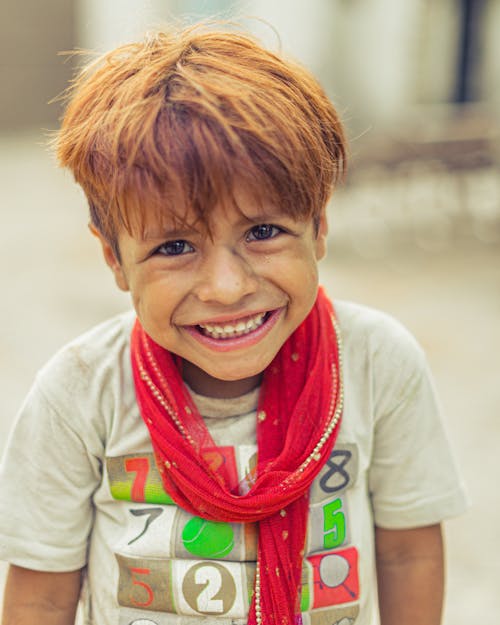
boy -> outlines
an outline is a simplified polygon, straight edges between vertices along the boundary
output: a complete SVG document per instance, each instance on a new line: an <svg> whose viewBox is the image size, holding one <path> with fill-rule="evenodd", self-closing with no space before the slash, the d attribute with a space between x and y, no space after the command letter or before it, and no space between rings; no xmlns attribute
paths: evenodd
<svg viewBox="0 0 500 625"><path fill-rule="evenodd" d="M60 351L39 374L13 430L1 471L0 556L11 563L6 587L3 624L69 625L81 594L86 623L152 625L230 623L338 625L375 623L392 624L432 625L440 622L443 587L443 558L440 521L463 510L464 496L447 444L423 355L411 337L392 318L343 301L332 305L318 285L317 262L326 254L326 202L345 165L345 142L337 114L314 79L302 69L266 51L247 36L194 28L175 34L163 33L113 52L82 74L75 84L57 141L59 161L70 169L88 197L93 230L120 289L130 291L137 317L127 313L98 326Z"/></svg>

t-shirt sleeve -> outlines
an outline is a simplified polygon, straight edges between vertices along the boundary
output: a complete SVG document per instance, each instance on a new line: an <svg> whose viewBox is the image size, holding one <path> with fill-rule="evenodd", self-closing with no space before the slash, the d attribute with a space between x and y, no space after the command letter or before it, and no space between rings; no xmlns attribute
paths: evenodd
<svg viewBox="0 0 500 625"><path fill-rule="evenodd" d="M87 553L87 542L93 518L92 495L100 481L101 463L97 454L92 453L92 447L75 425L79 420L73 418L78 410L77 406L68 404L64 415L47 398L37 382L29 394L21 410L10 436L0 469L0 559L31 569L47 571L66 571L75 570L85 565Z"/></svg>
<svg viewBox="0 0 500 625"><path fill-rule="evenodd" d="M467 506L465 490L446 432L441 409L424 353L412 337L404 328L397 325L391 334L391 340L377 352L378 357L374 367L378 381L375 386L375 419L372 455L369 473L369 488L372 502L375 525L386 528L410 528L433 524L463 512Z"/></svg>

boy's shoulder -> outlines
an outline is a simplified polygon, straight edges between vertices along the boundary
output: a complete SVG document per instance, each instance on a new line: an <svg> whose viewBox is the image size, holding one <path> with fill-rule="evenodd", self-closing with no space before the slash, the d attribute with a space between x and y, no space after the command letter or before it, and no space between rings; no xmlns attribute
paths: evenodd
<svg viewBox="0 0 500 625"><path fill-rule="evenodd" d="M399 321L387 313L349 302L334 302L337 317L343 344L343 367L346 395L346 406L350 402L356 405L365 402L370 406L366 413L371 421L393 413L397 406L406 406L409 415L416 409L436 413L433 378L430 370L425 352L410 331Z"/></svg>
<svg viewBox="0 0 500 625"><path fill-rule="evenodd" d="M121 364L127 364L129 357L130 336L135 318L135 312L127 311L98 324L69 342L59 349L40 370L37 375L37 384L48 389L64 384L66 389L79 388L106 376L106 372L119 368Z"/></svg>
<svg viewBox="0 0 500 625"><path fill-rule="evenodd" d="M398 320L390 314L373 308L348 301L340 300L334 300L334 308L339 325L346 356L359 362L360 359L373 361L386 367L392 364L401 367L425 367L426 358L423 349L410 331Z"/></svg>
<svg viewBox="0 0 500 625"><path fill-rule="evenodd" d="M405 327L403 323L390 314L386 312L364 305L345 300L333 300L335 312L343 335L346 338L358 337L363 340L378 341L407 341L416 347L419 345L409 330Z"/></svg>

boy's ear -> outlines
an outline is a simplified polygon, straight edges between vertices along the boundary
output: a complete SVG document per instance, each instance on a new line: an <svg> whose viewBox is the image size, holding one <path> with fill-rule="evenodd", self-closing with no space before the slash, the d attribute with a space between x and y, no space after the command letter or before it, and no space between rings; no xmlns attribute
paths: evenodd
<svg viewBox="0 0 500 625"><path fill-rule="evenodd" d="M319 218L318 227L315 244L315 250L316 258L318 261L322 259L326 256L327 248L328 223L326 213L326 207L324 207L321 212Z"/></svg>
<svg viewBox="0 0 500 625"><path fill-rule="evenodd" d="M90 222L89 227L92 234L97 237L100 242L102 249L105 262L109 266L113 273L117 285L121 290L125 291L129 290L128 282L120 261L117 257L116 254L111 245L99 230Z"/></svg>

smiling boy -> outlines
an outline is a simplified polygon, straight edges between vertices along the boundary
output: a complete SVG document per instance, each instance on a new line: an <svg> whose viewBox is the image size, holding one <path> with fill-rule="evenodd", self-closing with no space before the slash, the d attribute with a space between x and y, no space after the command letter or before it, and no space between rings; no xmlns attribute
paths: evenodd
<svg viewBox="0 0 500 625"><path fill-rule="evenodd" d="M317 262L325 253L326 224L324 210L319 217L319 228L315 227L312 219L299 220L278 211L271 205L260 205L252 196L239 192L237 208L215 206L210 215L210 231L186 225L195 222L196 217L188 213L185 226L165 231L161 228L156 232L147 228L144 236L134 237L123 231L118 239L120 261L107 240L95 229L102 243L105 257L121 289L130 290L136 311L149 337L183 359L183 378L196 393L209 396L236 397L258 386L262 374L282 346L311 310L317 295Z"/></svg>
<svg viewBox="0 0 500 625"><path fill-rule="evenodd" d="M1 468L0 557L10 562L2 625L70 625L81 595L85 622L103 625L273 624L342 625L437 625L440 621L443 593L442 519L463 511L464 493L450 452L423 352L399 324L385 315L347 302L331 302L318 284L317 262L326 254L326 203L345 166L345 143L338 115L315 80L304 70L238 33L193 28L177 33L161 33L108 54L81 75L73 88L57 143L59 162L70 168L89 200L91 225L120 289L130 292L135 310L99 325L61 350L40 372L18 418Z"/></svg>

